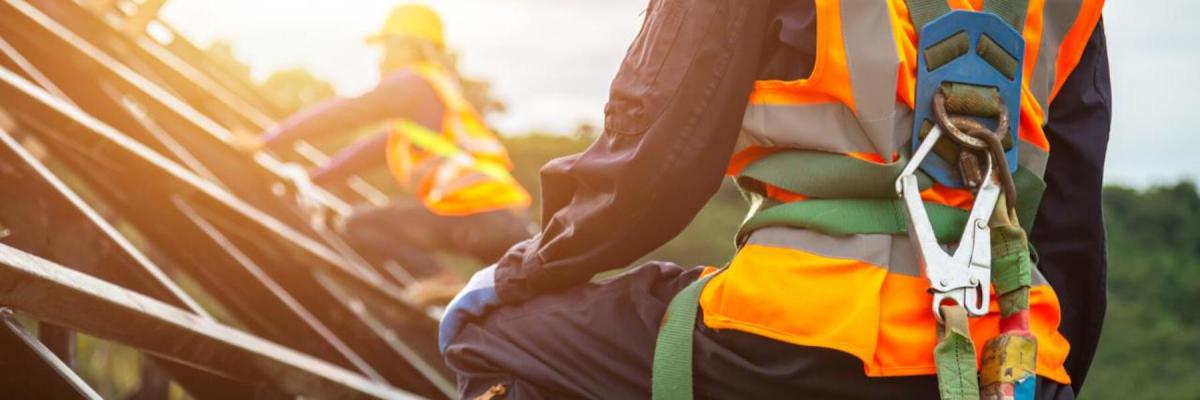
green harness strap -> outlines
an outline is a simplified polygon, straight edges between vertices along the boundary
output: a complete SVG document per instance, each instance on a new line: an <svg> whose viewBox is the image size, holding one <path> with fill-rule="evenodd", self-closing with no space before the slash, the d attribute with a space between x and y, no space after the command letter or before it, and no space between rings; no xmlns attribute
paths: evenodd
<svg viewBox="0 0 1200 400"><path fill-rule="evenodd" d="M657 337L652 370L652 399L657 400L691 400L693 396L692 362L693 348L693 334L698 312L699 297L708 282L716 273L701 278L690 284L677 294L670 303L664 316L664 320Z"/></svg>
<svg viewBox="0 0 1200 400"><path fill-rule="evenodd" d="M908 157L904 153L897 162L883 164L870 162L836 153L808 150L788 150L767 155L746 166L738 175L742 178L748 178L813 198L834 199L854 198L859 199L897 199L895 181L907 163ZM932 186L932 181L926 174L918 174L919 189L923 190Z"/></svg>
<svg viewBox="0 0 1200 400"><path fill-rule="evenodd" d="M934 358L940 398L944 400L979 400L979 384L976 371L975 347L969 332L969 319L964 307L957 304L953 306L940 306L940 311L945 323L938 326L939 334L938 342L934 349Z"/></svg>
<svg viewBox="0 0 1200 400"><path fill-rule="evenodd" d="M867 199L810 199L803 201L779 204L752 211L752 216L743 223L739 235L739 243L743 242L752 231L771 226L782 226L812 230L834 236L843 236L855 234L906 234L907 226L901 200ZM960 209L939 204L926 203L926 209L938 240L942 243L958 240L967 221L968 213Z"/></svg>
<svg viewBox="0 0 1200 400"><path fill-rule="evenodd" d="M748 235L755 230L772 226L784 226L808 229L832 235L868 234L907 234L903 205L896 197L894 186L895 174L888 179L881 171L892 168L884 164L875 164L840 155L800 150L777 153L763 158L744 168L739 181L751 199L751 209L738 234L739 243L743 243ZM1019 219L1025 231L1031 231L1045 183L1031 171L1020 166L1012 176L1021 201L1017 208ZM939 242L948 243L958 239L967 220L968 211L935 203L926 203L926 209ZM753 189L753 180L799 193L824 195L798 202L780 203L767 199ZM836 174L847 178L842 180L823 177L799 177L827 170L836 167ZM882 186L888 189L846 188L866 184ZM812 170L805 165L808 160L825 166ZM823 198L834 195L857 195L844 197Z"/></svg>

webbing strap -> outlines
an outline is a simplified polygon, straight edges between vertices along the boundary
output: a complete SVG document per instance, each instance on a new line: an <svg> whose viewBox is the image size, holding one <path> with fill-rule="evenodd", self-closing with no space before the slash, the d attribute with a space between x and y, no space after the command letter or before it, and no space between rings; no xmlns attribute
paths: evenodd
<svg viewBox="0 0 1200 400"><path fill-rule="evenodd" d="M996 14L1015 28L1018 32L1022 32L1028 8L1028 0L985 0L982 11ZM946 0L908 0L907 4L911 21L918 32L929 22L951 11Z"/></svg>
<svg viewBox="0 0 1200 400"><path fill-rule="evenodd" d="M897 235L904 234L908 231L901 200L867 199L810 199L770 207L755 213L742 225L739 240L755 230L770 226L785 226L812 230L835 236L858 234L886 234ZM946 243L958 240L969 214L961 209L933 203L926 203L926 209L939 242Z"/></svg>
<svg viewBox="0 0 1200 400"><path fill-rule="evenodd" d="M1024 24L1027 15L1028 5L1028 0L985 0L982 11L994 13L1010 24L1018 32L1023 32Z"/></svg>
<svg viewBox="0 0 1200 400"><path fill-rule="evenodd" d="M968 316L964 307L958 304L951 306L942 305L940 309L945 325L939 326L940 334L938 343L935 347L934 354L940 398L944 400L979 400L979 385L976 366L975 348L969 332Z"/></svg>
<svg viewBox="0 0 1200 400"><path fill-rule="evenodd" d="M678 293L671 301L664 316L664 320L657 337L652 369L652 400L691 400L693 396L692 362L693 358L693 337L700 295L708 282L716 273L701 278L690 284Z"/></svg>
<svg viewBox="0 0 1200 400"><path fill-rule="evenodd" d="M989 222L991 235L992 264L991 269L991 279L999 299L1002 317L1006 317L1028 309L1028 290L1032 285L1032 265L1026 232L1017 223L1018 217L1011 215L1007 209L1005 199L1001 197Z"/></svg>
<svg viewBox="0 0 1200 400"><path fill-rule="evenodd" d="M752 231L771 226L785 226L812 230L832 235L869 234L906 234L906 221L902 203L898 200L881 198L866 198L810 199L782 204L768 199L763 199L761 194L749 193L758 199L737 234L741 244ZM1020 199L1017 209L1018 219L1026 232L1031 230L1045 185L1043 181L1028 169L1022 167L1012 176ZM925 203L938 242L949 243L959 239L969 213L964 210L934 203ZM796 178L795 182L807 179L807 189L825 192L840 190L850 191L870 189L854 188L841 189L813 185L819 178ZM757 180L786 184L789 178L759 173ZM788 168L770 167L779 171L790 170L790 175L803 175L808 167ZM853 186L849 181L825 180L830 185ZM857 170L842 170L847 177L859 174Z"/></svg>
<svg viewBox="0 0 1200 400"><path fill-rule="evenodd" d="M945 105L947 113L958 115L966 115L984 117L997 117L1003 112L1001 99L999 91L994 87L988 87L961 83L943 82L940 89L945 95Z"/></svg>
<svg viewBox="0 0 1200 400"><path fill-rule="evenodd" d="M910 18L917 32L929 22L951 11L946 0L908 0L907 3Z"/></svg>
<svg viewBox="0 0 1200 400"><path fill-rule="evenodd" d="M901 157L897 162L883 164L871 162L835 153L805 150L789 150L764 156L744 168L739 176L753 179L792 192L815 198L837 198L896 199L895 181L907 163L907 157ZM922 172L918 177L919 186L922 191L932 185L932 180Z"/></svg>

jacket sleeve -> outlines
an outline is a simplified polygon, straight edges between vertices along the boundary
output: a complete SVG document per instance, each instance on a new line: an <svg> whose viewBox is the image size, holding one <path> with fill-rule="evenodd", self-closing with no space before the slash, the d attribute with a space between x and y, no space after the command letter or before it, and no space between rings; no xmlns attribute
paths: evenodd
<svg viewBox="0 0 1200 400"><path fill-rule="evenodd" d="M422 79L411 73L396 73L386 77L372 90L356 97L328 100L292 116L283 121L263 135L264 146L270 149L277 149L298 140L331 135L343 134L393 118L410 117L416 97L426 99L433 98L425 95L430 90Z"/></svg>
<svg viewBox="0 0 1200 400"><path fill-rule="evenodd" d="M1045 128L1051 149L1045 176L1047 186L1030 238L1038 256L1038 266L1054 289L1061 303L1062 313L1060 332L1070 341L1071 349L1065 365L1077 393L1082 385L1098 344L1106 306L1106 236L1102 216L1103 169L1111 122L1111 93L1105 35L1102 23L1094 31L1078 65L1068 78L1049 109L1049 118Z"/></svg>
<svg viewBox="0 0 1200 400"><path fill-rule="evenodd" d="M329 162L310 171L310 177L314 183L323 184L337 182L357 173L379 166L385 165L387 161L387 147L390 134L387 130L375 134L371 137L360 141L336 153Z"/></svg>
<svg viewBox="0 0 1200 400"><path fill-rule="evenodd" d="M652 0L641 31L631 46L611 87L603 135L585 152L551 161L542 169L543 203L543 224L541 233L515 247L497 264L497 292L505 303L515 303L543 293L565 289L586 282L598 272L624 267L679 234L718 189L727 162L732 153L757 70L767 26L767 2L676 0Z"/></svg>

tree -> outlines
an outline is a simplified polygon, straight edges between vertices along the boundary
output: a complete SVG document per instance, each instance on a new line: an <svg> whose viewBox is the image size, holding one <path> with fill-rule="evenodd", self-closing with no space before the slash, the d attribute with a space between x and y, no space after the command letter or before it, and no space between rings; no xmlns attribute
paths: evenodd
<svg viewBox="0 0 1200 400"><path fill-rule="evenodd" d="M243 79L248 82L251 82L251 67L239 60L234 53L234 46L229 40L223 39L218 39L209 44L203 51L208 57L209 61L222 68L230 74L237 78Z"/></svg>
<svg viewBox="0 0 1200 400"><path fill-rule="evenodd" d="M317 78L305 69L298 67L292 68L272 73L264 82L258 84L259 89L266 97L277 105L287 115L301 110L318 102L334 96L336 93L333 86L328 82Z"/></svg>

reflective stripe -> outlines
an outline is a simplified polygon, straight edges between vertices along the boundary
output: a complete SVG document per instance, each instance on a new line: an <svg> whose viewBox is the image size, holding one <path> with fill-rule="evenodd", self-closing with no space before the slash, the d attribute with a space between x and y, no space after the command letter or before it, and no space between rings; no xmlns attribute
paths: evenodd
<svg viewBox="0 0 1200 400"><path fill-rule="evenodd" d="M867 153L885 155L894 154L902 144L907 143L910 133L912 111L892 97L888 99L892 110L888 117L871 123L863 122L845 105L838 103L823 103L803 105L763 104L751 104L747 107L738 144L738 151L751 146L796 148L846 154L855 153ZM863 129L870 129L878 133L877 138L887 135L883 142L875 143Z"/></svg>
<svg viewBox="0 0 1200 400"><path fill-rule="evenodd" d="M906 237L881 234L859 234L844 236L831 236L808 230L786 227L769 227L754 231L747 240L748 244L794 249L830 258L851 259L887 269L891 272L920 278L921 273L911 245Z"/></svg>
<svg viewBox="0 0 1200 400"><path fill-rule="evenodd" d="M1031 270L1031 278L1032 286L1048 286L1049 284L1044 275L1041 273L1039 268L1035 264Z"/></svg>
<svg viewBox="0 0 1200 400"><path fill-rule="evenodd" d="M411 182L421 183L428 177L432 177L432 175L444 161L446 160L438 156L429 156L419 162L416 166L411 169Z"/></svg>
<svg viewBox="0 0 1200 400"><path fill-rule="evenodd" d="M891 155L897 151L893 121L897 113L894 93L897 86L899 60L893 36L889 4L884 1L847 1L842 4L841 13L842 21L853 21L844 26L842 31L856 113L861 128L872 147L869 151L882 155Z"/></svg>
<svg viewBox="0 0 1200 400"><path fill-rule="evenodd" d="M1048 101L1056 79L1056 62L1059 47L1073 25L1080 10L1081 0L1047 0L1042 13L1042 30L1037 59L1032 76L1028 80L1028 87L1038 102L1045 116L1048 107Z"/></svg>
<svg viewBox="0 0 1200 400"><path fill-rule="evenodd" d="M745 244L797 250L824 257L855 260L885 269L890 273L913 277L923 277L912 246L906 237L880 234L859 234L843 236L832 236L809 230L786 227L768 227L753 231ZM1032 281L1035 286L1048 284L1044 276L1035 265L1032 271Z"/></svg>
<svg viewBox="0 0 1200 400"><path fill-rule="evenodd" d="M1038 177L1044 177L1044 173L1048 162L1049 153L1037 146L1025 140L1018 140L1018 164L1027 169Z"/></svg>
<svg viewBox="0 0 1200 400"><path fill-rule="evenodd" d="M791 147L845 153L893 154L906 142L909 128L897 129L896 118L902 118L909 109L896 103L897 69L900 63L892 30L889 3L858 1L851 2L821 1L817 3L819 42L828 47L819 51L811 79L791 82L763 81L756 83L755 93L744 117L740 148L752 146L775 147ZM850 85L849 99L839 93L827 93L823 96L802 96L802 94L833 90L829 84ZM790 97L819 98L826 102L771 101ZM854 29L842 30L840 21L854 21ZM838 45L842 48L827 48Z"/></svg>
<svg viewBox="0 0 1200 400"><path fill-rule="evenodd" d="M435 202L440 200L446 195L473 185L485 182L491 180L488 176L477 171L467 169L450 162L445 162L440 164L432 176L432 180L430 184L431 190L427 196L429 200Z"/></svg>
<svg viewBox="0 0 1200 400"><path fill-rule="evenodd" d="M799 148L841 153L875 151L871 144L859 131L855 117L848 107L839 103L825 103L806 105L783 105L751 104L747 109L743 123L743 141L738 146L747 146Z"/></svg>

